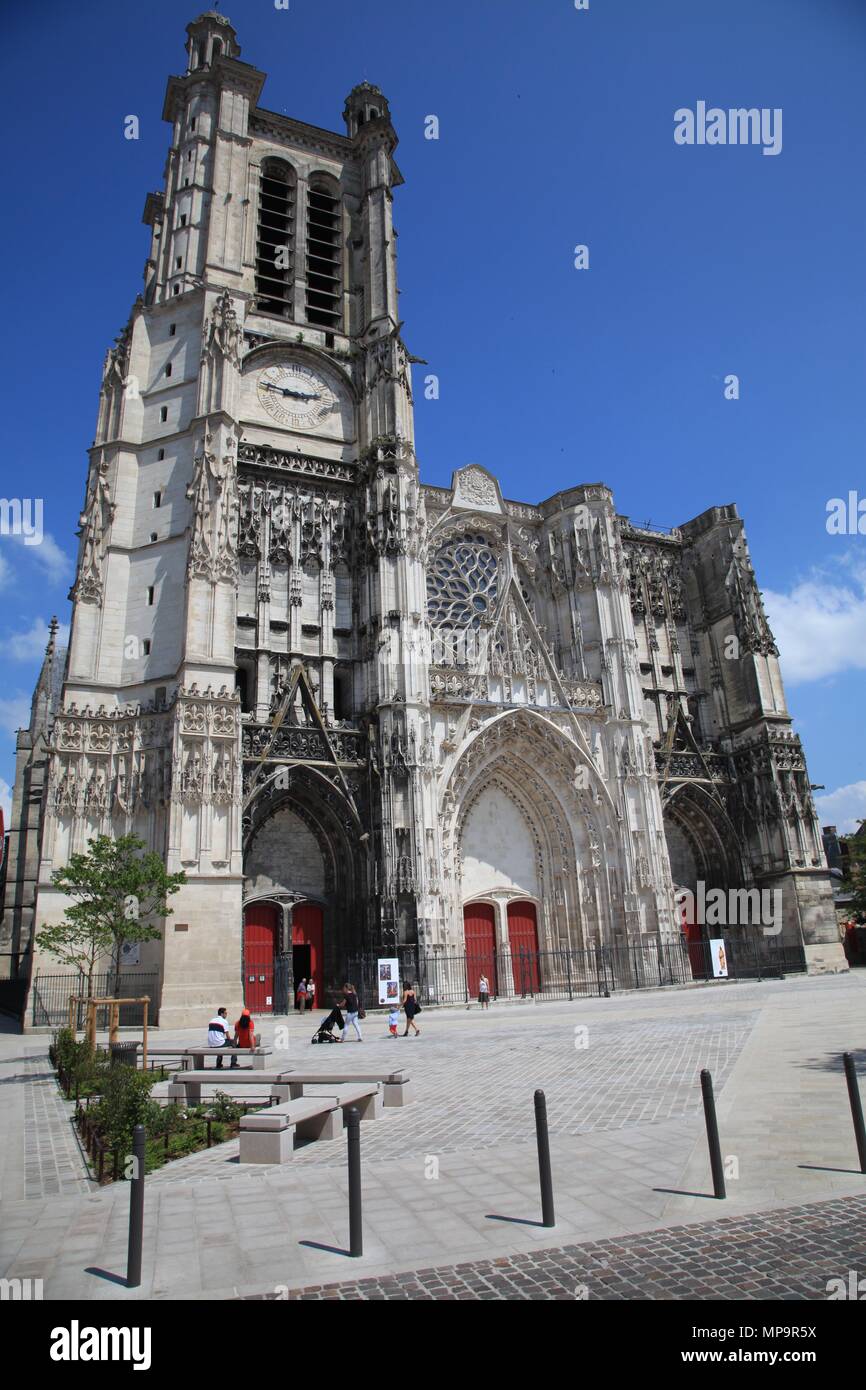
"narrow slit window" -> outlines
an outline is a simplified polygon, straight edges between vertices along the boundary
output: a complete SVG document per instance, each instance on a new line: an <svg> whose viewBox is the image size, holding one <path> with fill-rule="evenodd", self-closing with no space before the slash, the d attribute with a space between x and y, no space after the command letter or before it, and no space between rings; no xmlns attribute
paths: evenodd
<svg viewBox="0 0 866 1390"><path fill-rule="evenodd" d="M153 508L160 508L162 503L162 491L156 491L153 495Z"/></svg>
<svg viewBox="0 0 866 1390"><path fill-rule="evenodd" d="M172 363L167 363L165 367L165 377L171 377L172 373Z"/></svg>
<svg viewBox="0 0 866 1390"><path fill-rule="evenodd" d="M151 643L150 639L143 639L142 644L143 656L149 656L151 651Z"/></svg>
<svg viewBox="0 0 866 1390"><path fill-rule="evenodd" d="M147 606L154 606L155 586L148 586L147 591Z"/></svg>
<svg viewBox="0 0 866 1390"><path fill-rule="evenodd" d="M256 287L256 308L261 312L288 318L292 317L292 288L293 284L295 183L293 171L283 161L268 159L262 163L257 230L255 283Z"/></svg>
<svg viewBox="0 0 866 1390"><path fill-rule="evenodd" d="M167 407L163 406L160 412L160 418L161 422L167 422L168 412Z"/></svg>
<svg viewBox="0 0 866 1390"><path fill-rule="evenodd" d="M308 197L306 263L306 317L308 322L332 330L340 328L342 319L342 291L341 276L342 254L342 210L339 196L326 185L313 182Z"/></svg>

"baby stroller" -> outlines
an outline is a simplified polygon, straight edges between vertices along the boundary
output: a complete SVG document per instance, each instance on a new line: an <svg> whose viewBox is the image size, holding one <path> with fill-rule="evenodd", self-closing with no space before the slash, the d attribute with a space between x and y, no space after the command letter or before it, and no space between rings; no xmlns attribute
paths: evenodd
<svg viewBox="0 0 866 1390"><path fill-rule="evenodd" d="M336 1026L341 1032L345 1024L340 1009L335 1007L319 1026L310 1043L337 1043L341 1041L340 1037L334 1035L333 1030Z"/></svg>

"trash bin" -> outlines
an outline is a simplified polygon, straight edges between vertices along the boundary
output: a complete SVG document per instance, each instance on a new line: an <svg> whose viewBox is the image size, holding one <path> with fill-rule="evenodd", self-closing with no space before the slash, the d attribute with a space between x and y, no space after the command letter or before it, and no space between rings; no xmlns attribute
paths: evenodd
<svg viewBox="0 0 866 1390"><path fill-rule="evenodd" d="M138 1046L137 1042L114 1042L109 1045L112 1066L120 1064L136 1067Z"/></svg>

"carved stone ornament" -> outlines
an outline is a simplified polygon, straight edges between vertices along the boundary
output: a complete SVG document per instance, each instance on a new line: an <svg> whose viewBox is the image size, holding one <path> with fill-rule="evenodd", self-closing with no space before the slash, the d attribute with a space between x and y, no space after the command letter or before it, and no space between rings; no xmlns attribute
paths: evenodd
<svg viewBox="0 0 866 1390"><path fill-rule="evenodd" d="M220 353L225 359L235 365L239 363L243 336L229 292L226 290L218 297L213 306L203 339L205 344L204 354Z"/></svg>
<svg viewBox="0 0 866 1390"><path fill-rule="evenodd" d="M195 460L193 477L186 494L193 504L193 515L188 568L191 577L202 577L213 583L223 579L236 583L238 572L237 541L238 509L237 467L233 453L226 453L220 462L215 455L204 450Z"/></svg>
<svg viewBox="0 0 866 1390"><path fill-rule="evenodd" d="M107 535L114 516L115 507L111 499L108 481L108 463L102 460L95 473L93 483L84 510L80 516L80 529L78 533L82 541L82 546L77 578L70 595L73 600L91 601L101 604L103 591L103 570Z"/></svg>
<svg viewBox="0 0 866 1390"><path fill-rule="evenodd" d="M454 505L476 507L485 511L502 512L496 485L492 478L480 467L471 465L455 473Z"/></svg>

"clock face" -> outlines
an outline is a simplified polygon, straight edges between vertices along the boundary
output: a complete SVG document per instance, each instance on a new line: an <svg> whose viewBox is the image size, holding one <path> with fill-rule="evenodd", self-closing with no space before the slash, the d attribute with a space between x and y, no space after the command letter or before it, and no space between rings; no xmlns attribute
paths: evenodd
<svg viewBox="0 0 866 1390"><path fill-rule="evenodd" d="M293 428L309 430L315 428L340 409L339 401L328 383L309 366L294 363L270 366L258 376L256 386L259 400L270 416L279 423Z"/></svg>

